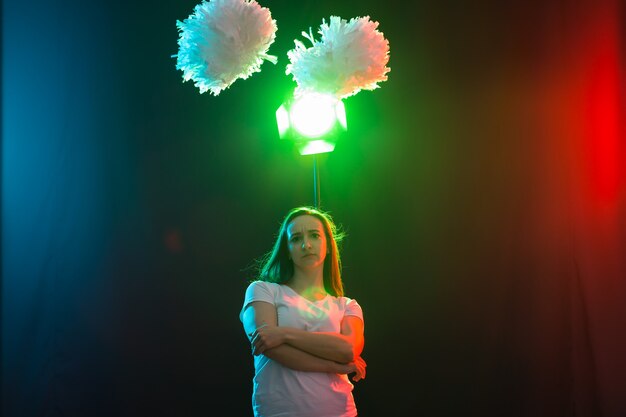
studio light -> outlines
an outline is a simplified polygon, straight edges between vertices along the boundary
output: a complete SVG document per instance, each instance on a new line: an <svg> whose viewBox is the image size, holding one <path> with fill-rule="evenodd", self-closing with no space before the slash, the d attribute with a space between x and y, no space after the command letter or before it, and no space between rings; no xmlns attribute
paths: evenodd
<svg viewBox="0 0 626 417"><path fill-rule="evenodd" d="M345 109L343 102L333 96L316 93L311 93L283 103L276 112L277 122L280 138L291 140L295 143L301 155L310 155L314 154L332 152L340 135L347 130L347 123Z"/></svg>

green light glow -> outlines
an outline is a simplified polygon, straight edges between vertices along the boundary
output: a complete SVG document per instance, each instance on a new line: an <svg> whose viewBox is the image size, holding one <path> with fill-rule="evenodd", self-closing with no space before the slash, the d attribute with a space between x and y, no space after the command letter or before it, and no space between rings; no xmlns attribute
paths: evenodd
<svg viewBox="0 0 626 417"><path fill-rule="evenodd" d="M338 100L335 107L336 117L339 122L342 126L344 130L347 130L347 120L344 103L340 100Z"/></svg>
<svg viewBox="0 0 626 417"><path fill-rule="evenodd" d="M309 155L329 152L333 151L335 147L334 143L323 140L311 140L313 141L308 141L299 146L299 153L302 155Z"/></svg>
<svg viewBox="0 0 626 417"><path fill-rule="evenodd" d="M289 114L294 129L303 136L311 138L317 138L329 132L334 126L337 116L336 106L338 100L332 96L319 94L309 94L298 99L291 107Z"/></svg>
<svg viewBox="0 0 626 417"><path fill-rule="evenodd" d="M294 141L298 150L301 155L310 155L320 153L332 152L340 135L347 130L346 111L342 101L333 96L316 93L306 95L294 100L289 100L281 105L276 112L277 125L280 138Z"/></svg>
<svg viewBox="0 0 626 417"><path fill-rule="evenodd" d="M289 120L289 115L284 105L281 105L277 111L276 110L276 115L277 123L279 131L279 137L283 137L290 125Z"/></svg>

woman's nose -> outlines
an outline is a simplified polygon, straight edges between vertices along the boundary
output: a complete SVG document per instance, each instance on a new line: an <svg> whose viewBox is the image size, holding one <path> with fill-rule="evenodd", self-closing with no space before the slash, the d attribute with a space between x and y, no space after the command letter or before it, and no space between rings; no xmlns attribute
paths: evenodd
<svg viewBox="0 0 626 417"><path fill-rule="evenodd" d="M302 243L302 247L303 249L305 248L309 248L311 245L309 239L303 239Z"/></svg>

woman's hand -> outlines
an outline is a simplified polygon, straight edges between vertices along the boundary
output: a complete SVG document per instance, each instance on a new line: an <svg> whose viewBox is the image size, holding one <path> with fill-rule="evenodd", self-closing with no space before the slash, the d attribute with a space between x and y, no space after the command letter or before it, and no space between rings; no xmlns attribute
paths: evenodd
<svg viewBox="0 0 626 417"><path fill-rule="evenodd" d="M366 374L366 367L367 365L365 361L359 355L353 363L355 367L355 374L352 378L353 382L357 382L360 380L365 378Z"/></svg>
<svg viewBox="0 0 626 417"><path fill-rule="evenodd" d="M357 382L360 380L365 378L367 365L365 361L359 356L355 361L347 364L341 364L337 363L336 366L337 366L336 373L343 374L355 374L352 378L353 382Z"/></svg>
<svg viewBox="0 0 626 417"><path fill-rule="evenodd" d="M252 347L252 351L253 355L258 355L263 354L266 350L274 348L284 343L285 343L285 334L281 327L264 324L256 329L250 336Z"/></svg>

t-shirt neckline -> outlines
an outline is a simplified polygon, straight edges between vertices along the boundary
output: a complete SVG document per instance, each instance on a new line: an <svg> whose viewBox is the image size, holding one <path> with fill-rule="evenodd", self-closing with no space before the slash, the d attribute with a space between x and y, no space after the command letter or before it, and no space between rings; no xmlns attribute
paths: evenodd
<svg viewBox="0 0 626 417"><path fill-rule="evenodd" d="M296 291L288 285L286 284L279 284L282 286L288 288L291 292L295 294L299 297L311 303L317 303L325 301L329 296L330 298L330 294L326 293L326 295L322 298L318 300L311 300L303 296Z"/></svg>

